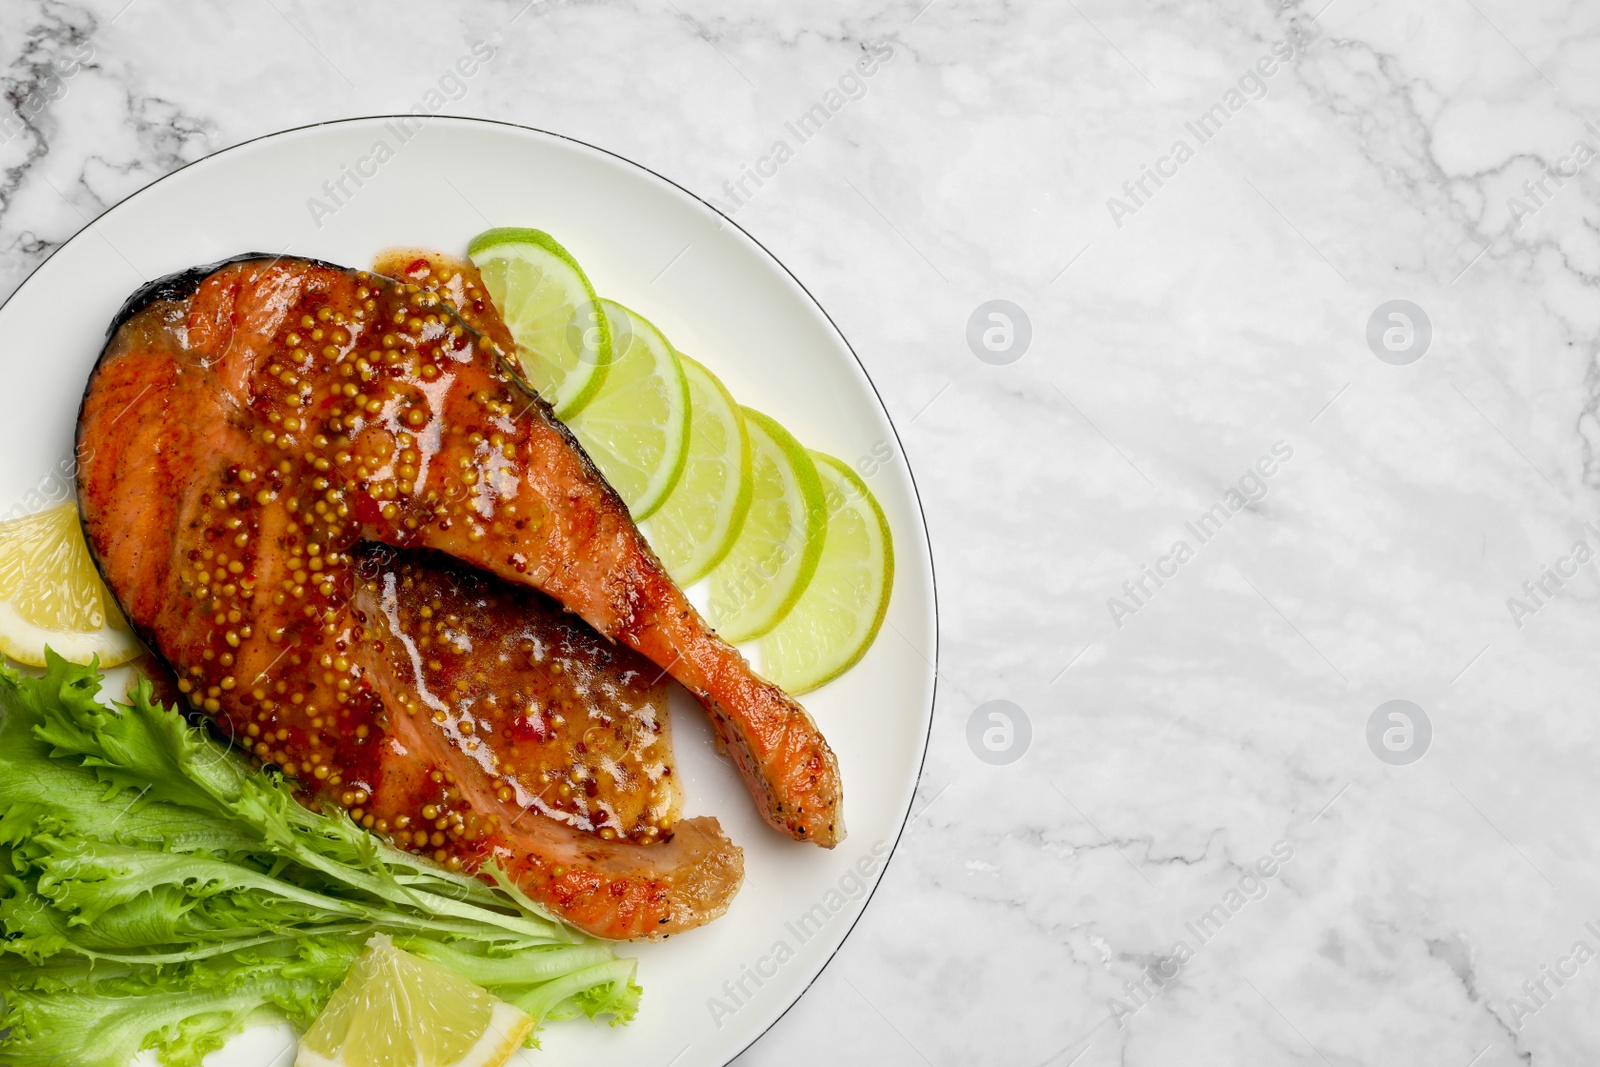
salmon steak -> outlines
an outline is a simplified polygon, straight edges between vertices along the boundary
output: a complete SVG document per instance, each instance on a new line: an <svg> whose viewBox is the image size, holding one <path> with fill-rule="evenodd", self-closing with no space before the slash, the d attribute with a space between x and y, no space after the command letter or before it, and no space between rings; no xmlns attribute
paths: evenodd
<svg viewBox="0 0 1600 1067"><path fill-rule="evenodd" d="M670 677L696 696L771 827L829 848L844 837L837 761L807 712L717 637L666 575L620 501L567 430L517 375L513 344L471 271L419 260L399 279L298 259L252 257L163 279L130 298L92 375L78 419L79 501L89 548L131 625L173 671L184 699L240 745L296 777L319 802L343 805L360 824L451 867L474 870L490 859L553 913L602 938L655 938L704 924L723 912L743 880L743 856L712 818L679 819L664 687Z"/></svg>

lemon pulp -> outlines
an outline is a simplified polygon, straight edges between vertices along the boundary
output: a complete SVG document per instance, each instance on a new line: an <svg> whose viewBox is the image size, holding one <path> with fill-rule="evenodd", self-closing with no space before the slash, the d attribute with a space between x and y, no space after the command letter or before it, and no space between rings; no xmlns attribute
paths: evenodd
<svg viewBox="0 0 1600 1067"><path fill-rule="evenodd" d="M301 1042L295 1067L499 1067L520 1047L533 1026L533 1018L442 966L395 947L387 936L375 934Z"/></svg>
<svg viewBox="0 0 1600 1067"><path fill-rule="evenodd" d="M0 652L20 662L35 666L45 666L45 645L69 661L85 663L98 656L103 667L125 663L139 653L140 646L98 574L84 540L76 506L70 503L0 524Z"/></svg>

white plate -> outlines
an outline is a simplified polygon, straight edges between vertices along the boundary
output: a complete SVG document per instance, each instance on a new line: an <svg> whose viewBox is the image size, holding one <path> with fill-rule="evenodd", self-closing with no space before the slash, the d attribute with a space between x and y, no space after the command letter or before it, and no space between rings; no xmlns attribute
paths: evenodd
<svg viewBox="0 0 1600 1067"><path fill-rule="evenodd" d="M70 493L72 428L83 386L113 314L135 286L166 273L252 251L309 256L360 267L388 245L419 246L460 253L473 235L492 225L536 226L553 234L575 254L600 292L644 313L682 349L712 368L740 401L774 415L808 445L856 464L883 505L894 535L897 578L885 627L862 663L804 700L839 756L849 838L831 852L793 842L764 827L730 764L715 755L703 713L681 690L674 694L675 738L689 814L715 814L746 855L747 882L725 917L659 945L623 946L640 959L643 1007L632 1025L617 1030L576 1021L547 1026L540 1061L656 1067L724 1064L749 1045L795 1001L833 955L863 910L907 817L931 722L936 634L932 568L918 500L894 431L864 370L824 312L781 264L728 220L674 184L615 156L564 138L504 124L436 117L404 139L397 121L375 117L287 131L226 150L162 179L112 209L54 253L0 309L0 367L12 400L0 430L0 510L33 511ZM240 1067L286 1062L287 1030L267 1027L243 1035L209 1062Z"/></svg>

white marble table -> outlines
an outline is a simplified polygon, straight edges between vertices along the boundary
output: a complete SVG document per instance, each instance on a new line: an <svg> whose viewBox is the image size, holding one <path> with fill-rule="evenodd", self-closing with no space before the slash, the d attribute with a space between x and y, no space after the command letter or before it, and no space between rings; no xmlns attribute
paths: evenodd
<svg viewBox="0 0 1600 1067"><path fill-rule="evenodd" d="M835 318L883 392L922 490L939 577L943 642L934 734L915 815L879 893L845 947L803 1000L744 1057L751 1064L1438 1064L1591 1063L1600 1044L1600 966L1574 945L1600 950L1597 855L1600 549L1599 186L1600 8L1540 0L1335 1L1323 10L1262 4L971 3L961 0L761 6L718 0L357 5L9 0L0 10L0 294L98 212L187 161L254 136L327 118L407 110L474 40L499 40L499 54L446 110L531 124L620 152L717 202L797 273ZM969 718L992 699L1025 709L1032 741L1013 763L969 742ZM968 317L992 298L1020 306L1032 329L1025 353L969 346ZM1425 352L1420 319L1368 321L1389 300L1412 301L1432 327ZM1396 698L1425 713L1381 722L1369 747L1368 718Z"/></svg>

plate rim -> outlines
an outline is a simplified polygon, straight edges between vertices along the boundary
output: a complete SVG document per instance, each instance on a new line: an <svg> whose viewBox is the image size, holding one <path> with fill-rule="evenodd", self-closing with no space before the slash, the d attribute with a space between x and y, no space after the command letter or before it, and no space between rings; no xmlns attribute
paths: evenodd
<svg viewBox="0 0 1600 1067"><path fill-rule="evenodd" d="M837 957L864 916L884 880L910 823L913 803L924 772L929 751L940 676L938 668L940 639L937 570L927 517L912 465L899 431L876 384L857 352L824 306L794 272L761 241L707 199L651 168L619 153L566 134L507 120L440 112L429 117L429 126L440 120L472 126L501 127L573 144L645 173L685 195L746 238L788 277L820 314L856 364L888 426L902 459L921 526L922 539L927 552L934 647L928 660L933 677L929 695L926 730L913 787L880 874L836 946L793 998L735 1054L722 1061L722 1067L743 1055L780 1022L798 1004ZM125 196L83 224L28 271L0 304L2 312L52 258L95 227L95 223L163 182L195 166L262 141L319 128L416 117L391 113L375 113L312 122L262 133L211 152L159 176Z"/></svg>

